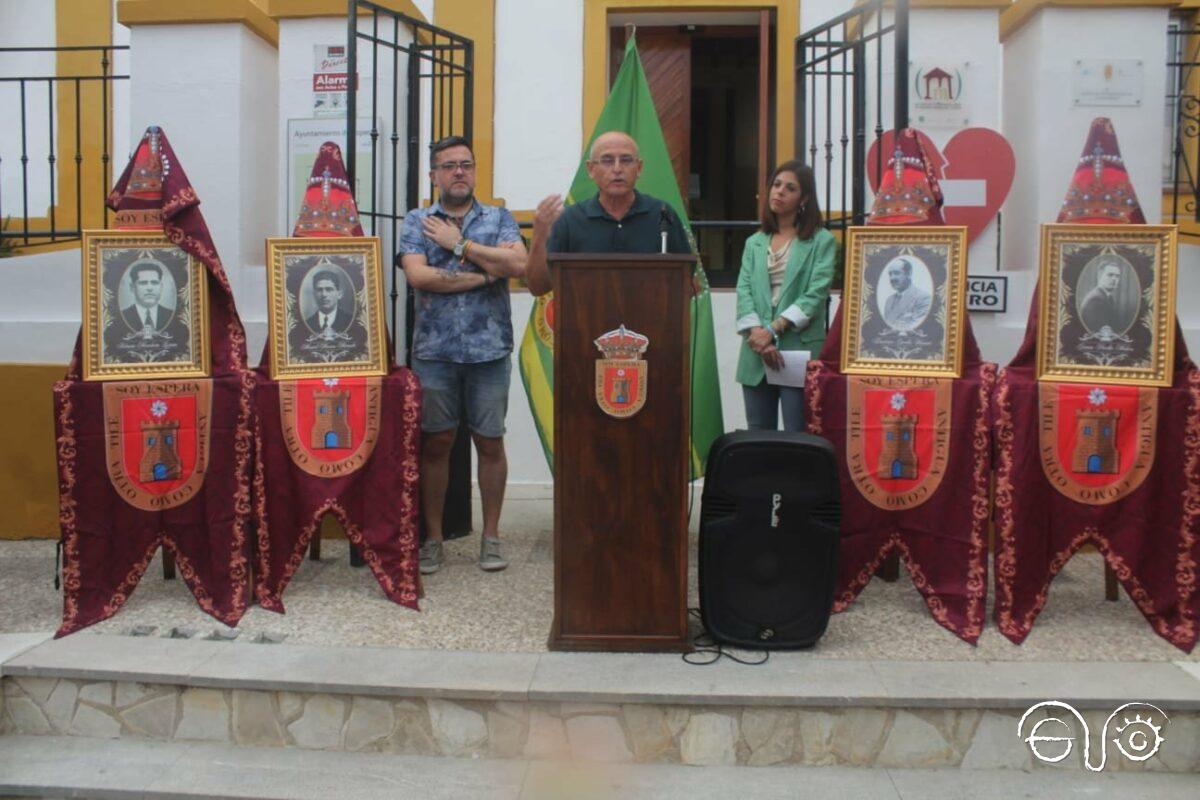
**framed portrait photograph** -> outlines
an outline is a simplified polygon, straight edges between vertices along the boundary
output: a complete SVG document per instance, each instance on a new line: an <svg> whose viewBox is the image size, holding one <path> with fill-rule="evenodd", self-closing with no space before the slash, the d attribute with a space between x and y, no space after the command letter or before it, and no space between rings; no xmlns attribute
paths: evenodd
<svg viewBox="0 0 1200 800"><path fill-rule="evenodd" d="M848 229L842 338L842 371L847 374L914 375L957 378L961 372L967 256L967 228L962 226L873 226Z"/></svg>
<svg viewBox="0 0 1200 800"><path fill-rule="evenodd" d="M114 230L84 230L82 241L83 380L131 380L209 376L211 367L206 267L170 241L162 233Z"/></svg>
<svg viewBox="0 0 1200 800"><path fill-rule="evenodd" d="M1172 225L1099 225L1043 224L1041 237L1039 294L1038 379L1067 382L1089 382L1149 386L1170 386L1173 379L1177 228Z"/></svg>
<svg viewBox="0 0 1200 800"><path fill-rule="evenodd" d="M345 238L270 238L267 243L267 260L269 272L269 321L272 338L271 376L276 379L289 379L387 374L387 343L382 304L383 299L380 240L376 237L349 237Z"/></svg>

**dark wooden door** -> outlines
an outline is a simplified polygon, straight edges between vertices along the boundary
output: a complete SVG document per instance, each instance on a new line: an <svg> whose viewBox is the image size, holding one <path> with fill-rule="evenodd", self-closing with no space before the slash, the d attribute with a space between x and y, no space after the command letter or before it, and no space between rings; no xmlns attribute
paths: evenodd
<svg viewBox="0 0 1200 800"><path fill-rule="evenodd" d="M691 36L672 28L638 28L636 34L639 53L654 102L680 190L686 204L688 196L688 177L690 170L692 63ZM621 47L615 58L618 67L625 40L624 35L620 35ZM610 72L610 80L616 76L616 68Z"/></svg>

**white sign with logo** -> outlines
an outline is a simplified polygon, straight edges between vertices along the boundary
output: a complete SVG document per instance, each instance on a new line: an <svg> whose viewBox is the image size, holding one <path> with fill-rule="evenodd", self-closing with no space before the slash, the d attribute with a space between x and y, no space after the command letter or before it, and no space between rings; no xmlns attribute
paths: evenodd
<svg viewBox="0 0 1200 800"><path fill-rule="evenodd" d="M910 119L913 126L920 128L963 128L969 126L970 120L964 103L965 93L969 79L970 61L941 61L937 62L910 62Z"/></svg>
<svg viewBox="0 0 1200 800"><path fill-rule="evenodd" d="M1143 61L1135 59L1084 59L1073 62L1073 106L1128 107L1141 106L1144 86Z"/></svg>

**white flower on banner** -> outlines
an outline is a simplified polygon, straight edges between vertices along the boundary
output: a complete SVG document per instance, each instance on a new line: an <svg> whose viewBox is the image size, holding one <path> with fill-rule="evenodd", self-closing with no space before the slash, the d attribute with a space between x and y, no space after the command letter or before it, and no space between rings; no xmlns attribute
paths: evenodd
<svg viewBox="0 0 1200 800"><path fill-rule="evenodd" d="M890 405L894 410L899 411L905 407L907 401L905 395L902 393L898 392L893 394L890 400Z"/></svg>
<svg viewBox="0 0 1200 800"><path fill-rule="evenodd" d="M322 380L326 386L330 388L336 387L339 383L339 378L326 378Z"/></svg>
<svg viewBox="0 0 1200 800"><path fill-rule="evenodd" d="M1106 392L1101 387L1095 387L1090 392L1088 396L1089 403L1095 406L1101 406L1105 404L1107 400Z"/></svg>
<svg viewBox="0 0 1200 800"><path fill-rule="evenodd" d="M168 406L166 402L160 399L155 401L151 404L150 411L155 418L160 419L165 416L168 411Z"/></svg>

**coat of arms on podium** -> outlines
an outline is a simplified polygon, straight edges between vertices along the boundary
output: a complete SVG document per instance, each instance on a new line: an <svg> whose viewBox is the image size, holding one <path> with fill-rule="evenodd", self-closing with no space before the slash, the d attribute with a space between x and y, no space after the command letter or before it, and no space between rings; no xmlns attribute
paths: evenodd
<svg viewBox="0 0 1200 800"><path fill-rule="evenodd" d="M595 396L599 407L607 414L616 418L628 418L637 413L645 405L648 364L640 358L649 346L649 339L643 335L627 329L622 325L616 329L603 334L594 342L604 357L596 360Z"/></svg>

